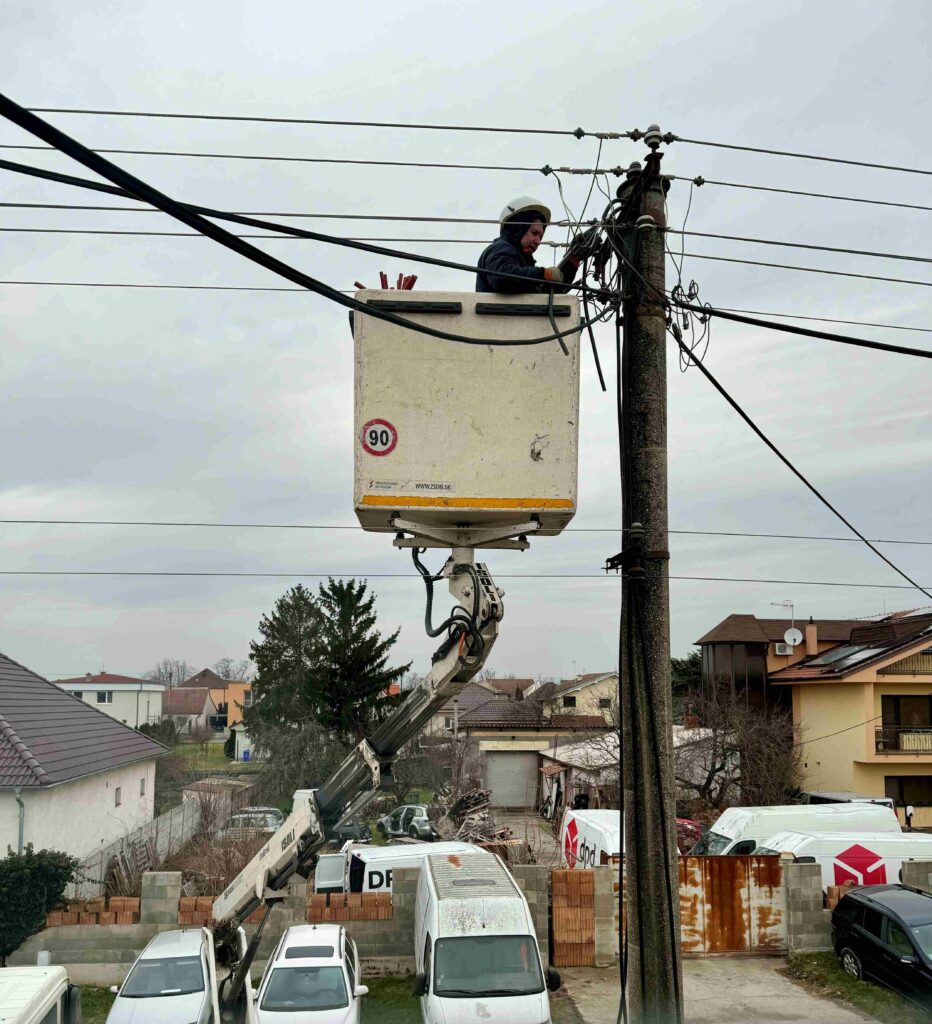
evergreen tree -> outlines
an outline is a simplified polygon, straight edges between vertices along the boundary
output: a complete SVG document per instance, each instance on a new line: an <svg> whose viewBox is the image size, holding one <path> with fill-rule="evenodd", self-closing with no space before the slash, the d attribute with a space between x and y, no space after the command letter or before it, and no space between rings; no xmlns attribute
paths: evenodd
<svg viewBox="0 0 932 1024"><path fill-rule="evenodd" d="M367 583L351 579L345 582L330 578L326 586L320 585L318 597L319 620L318 657L310 672L310 698L318 721L346 741L351 739L358 743L401 697L388 697L388 689L394 683L400 683L411 663L395 667L388 666L389 654L398 637L398 631L384 638L376 628L375 596L367 593Z"/></svg>

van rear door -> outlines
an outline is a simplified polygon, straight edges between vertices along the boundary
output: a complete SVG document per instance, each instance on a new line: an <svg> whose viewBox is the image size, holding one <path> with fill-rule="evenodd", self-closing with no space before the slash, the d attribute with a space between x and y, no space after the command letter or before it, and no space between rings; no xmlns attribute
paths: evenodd
<svg viewBox="0 0 932 1024"><path fill-rule="evenodd" d="M345 888L346 860L346 854L327 854L319 856L315 869L314 889L315 893L322 893L343 892Z"/></svg>

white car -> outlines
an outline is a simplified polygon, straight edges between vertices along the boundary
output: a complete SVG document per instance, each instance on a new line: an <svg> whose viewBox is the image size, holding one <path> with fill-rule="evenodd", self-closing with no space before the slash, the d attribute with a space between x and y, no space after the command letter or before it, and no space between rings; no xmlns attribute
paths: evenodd
<svg viewBox="0 0 932 1024"><path fill-rule="evenodd" d="M189 928L164 932L155 936L138 957L122 986L110 988L117 995L107 1017L107 1024L165 1024L172 1021L187 1024L207 1024L213 1019L208 968L209 936L205 928Z"/></svg>
<svg viewBox="0 0 932 1024"><path fill-rule="evenodd" d="M256 997L258 1024L359 1024L361 1017L361 997L368 993L368 988L360 983L359 962L355 945L343 926L322 924L318 925L295 925L286 930L269 960Z"/></svg>

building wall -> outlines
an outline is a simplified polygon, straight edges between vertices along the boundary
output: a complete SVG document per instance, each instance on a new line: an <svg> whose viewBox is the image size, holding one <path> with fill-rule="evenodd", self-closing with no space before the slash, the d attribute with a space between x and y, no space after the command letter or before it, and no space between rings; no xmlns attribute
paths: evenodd
<svg viewBox="0 0 932 1024"><path fill-rule="evenodd" d="M571 692L558 694L550 704L552 714L609 714L612 707L606 708L599 708L599 699L605 699L610 700L614 706L617 696L617 677L612 675L604 679L590 683ZM563 696L576 697L576 708L563 708Z"/></svg>
<svg viewBox="0 0 932 1024"><path fill-rule="evenodd" d="M80 693L83 702L134 728L158 719L162 712L162 690L121 689L115 683L109 686L81 685L64 686L60 688L70 693ZM100 689L113 694L112 704L97 703L97 695Z"/></svg>
<svg viewBox="0 0 932 1024"><path fill-rule="evenodd" d="M803 758L803 790L856 790L854 783L855 759L865 757L867 753L863 722L872 715L864 712L866 697L863 686L838 683L821 683L794 687L794 718L802 726Z"/></svg>
<svg viewBox="0 0 932 1024"><path fill-rule="evenodd" d="M25 807L24 844L31 843L37 850L46 848L60 850L82 859L152 819L154 810L155 760L149 759L60 785L38 790L23 789L22 796ZM0 850L5 851L8 845L17 849L19 810L12 790L4 789L0 791ZM115 805L116 788L120 788L120 806ZM139 792L144 779L144 793Z"/></svg>
<svg viewBox="0 0 932 1024"><path fill-rule="evenodd" d="M251 691L251 683L230 681L225 692L228 705L228 717L227 721L228 727L243 722L242 708L245 704L245 691Z"/></svg>

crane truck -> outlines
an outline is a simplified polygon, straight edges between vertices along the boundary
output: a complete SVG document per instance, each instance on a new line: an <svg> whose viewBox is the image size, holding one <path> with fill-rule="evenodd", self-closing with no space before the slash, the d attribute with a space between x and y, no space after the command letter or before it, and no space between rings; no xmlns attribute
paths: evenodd
<svg viewBox="0 0 932 1024"><path fill-rule="evenodd" d="M328 838L392 783L392 760L484 665L497 638L503 614L503 592L496 587L485 564L474 561L478 547L524 551L530 535L558 535L575 514L578 434L579 335L568 332L563 343L535 344L555 316L578 325L580 308L575 297L561 296L559 304L541 302L540 296L448 293L408 293L361 290L356 298L480 343L451 345L369 316L355 316L355 509L362 529L394 534L394 547L410 549L427 591L426 629L430 636L442 638L428 674L318 789L296 791L290 816L214 903L212 937L216 1017L237 1024L256 1020L249 973L272 908L287 896L289 879L308 876ZM431 626L434 583L445 581L456 604L441 625ZM419 558L430 547L452 551L439 573L433 575ZM242 925L261 907L263 918L248 943ZM440 392L434 370L437 366L447 382ZM480 342L491 334L502 340L491 346Z"/></svg>

